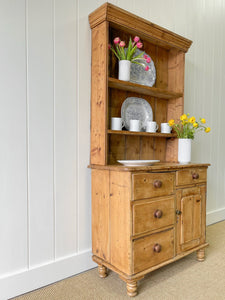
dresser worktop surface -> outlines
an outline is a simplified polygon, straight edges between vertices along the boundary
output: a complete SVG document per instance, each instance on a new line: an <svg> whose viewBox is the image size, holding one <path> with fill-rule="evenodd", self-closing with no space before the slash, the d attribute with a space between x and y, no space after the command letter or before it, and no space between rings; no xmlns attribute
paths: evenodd
<svg viewBox="0 0 225 300"><path fill-rule="evenodd" d="M186 164L174 163L167 163L159 162L161 163L156 163L150 166L128 166L130 167L119 164L111 165L89 165L88 167L92 169L98 169L107 170L135 172L140 171L150 172L159 171L167 171L183 169L190 168L195 168L204 167L206 168L211 165L208 163L190 163Z"/></svg>

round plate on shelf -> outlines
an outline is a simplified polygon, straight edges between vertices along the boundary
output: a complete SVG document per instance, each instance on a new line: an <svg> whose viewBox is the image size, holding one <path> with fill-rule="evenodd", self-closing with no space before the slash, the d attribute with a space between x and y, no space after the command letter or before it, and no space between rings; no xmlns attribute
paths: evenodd
<svg viewBox="0 0 225 300"><path fill-rule="evenodd" d="M142 125L140 130L144 130L147 126L147 121L152 121L153 119L153 114L151 106L146 100L141 98L135 97L128 97L123 103L121 109L121 117L125 124L125 127L128 131L130 128L130 120L140 120Z"/></svg>
<svg viewBox="0 0 225 300"><path fill-rule="evenodd" d="M142 66L138 64L133 63L131 64L130 81L134 83L139 83L137 84L145 85L151 87L155 84L156 78L156 71L153 60L151 59L150 63L147 63L146 60L141 59L137 59L137 62L141 64L142 64ZM137 49L135 53L135 55L139 55L142 51L138 49ZM146 71L145 72L145 67L148 66L150 70ZM149 58L150 56L144 52L143 56L144 55L147 55Z"/></svg>

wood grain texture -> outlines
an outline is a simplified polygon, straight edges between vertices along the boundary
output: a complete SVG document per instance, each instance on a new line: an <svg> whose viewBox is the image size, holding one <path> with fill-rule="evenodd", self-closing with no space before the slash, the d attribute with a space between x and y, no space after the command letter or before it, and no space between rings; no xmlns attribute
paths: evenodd
<svg viewBox="0 0 225 300"><path fill-rule="evenodd" d="M186 185L191 184L202 183L206 182L207 178L207 169L205 168L192 168L185 170L181 170L176 173L176 185ZM194 175L198 175L198 178L194 179L193 177Z"/></svg>
<svg viewBox="0 0 225 300"><path fill-rule="evenodd" d="M205 242L205 189L204 185L201 187L196 187L188 188L180 190L177 190L177 210L181 210L181 215L177 215L177 253L188 250L189 249L195 247L200 244Z"/></svg>
<svg viewBox="0 0 225 300"><path fill-rule="evenodd" d="M159 44L168 47L174 47L180 49L185 52L187 51L190 46L192 42L189 40L182 37L148 21L128 12L109 3L106 3L89 15L89 20L91 28L93 28L103 21L108 21L118 25L116 27L125 28L131 32L136 32L136 34L143 35L152 40L155 44ZM135 17L135 22L133 21Z"/></svg>
<svg viewBox="0 0 225 300"><path fill-rule="evenodd" d="M149 196L153 197L157 197L165 195L169 195L173 193L174 191L174 178L175 174L173 173L142 173L138 174L133 174L132 179L133 183L132 188L132 199L137 200L135 199L140 199L149 198ZM155 187L155 181L160 181L161 183L161 187Z"/></svg>
<svg viewBox="0 0 225 300"><path fill-rule="evenodd" d="M147 199L143 201L138 201L133 204L133 235L138 234L150 231L174 224L174 206L175 200L173 196L171 197L156 198L157 200L152 199ZM159 211L160 209L162 216L158 219L155 215L156 211Z"/></svg>
<svg viewBox="0 0 225 300"><path fill-rule="evenodd" d="M140 272L148 268L161 263L166 260L171 259L174 255L174 229L169 229L171 230L164 231L135 240L134 239L133 246L134 256L133 260L134 264L133 265L133 269L134 273ZM153 251L155 244L159 244L161 247L161 251L158 253Z"/></svg>
<svg viewBox="0 0 225 300"><path fill-rule="evenodd" d="M120 172L110 171L110 218L111 222L110 227L110 234L111 238L110 242L111 256L111 264L123 272L127 274L131 274L131 263L132 259L131 248L131 242L130 238L132 234L132 228L131 209L130 205L131 197L131 176L129 172L125 174Z"/></svg>
<svg viewBox="0 0 225 300"><path fill-rule="evenodd" d="M91 110L91 163L96 164L100 164L104 165L107 161L107 155L106 157L107 149L106 131L107 125L107 76L108 66L107 62L108 44L108 23L103 23L98 26L92 30L92 71L91 78L92 92L91 97L92 101Z"/></svg>
<svg viewBox="0 0 225 300"><path fill-rule="evenodd" d="M109 171L103 170L92 170L92 249L92 253L107 261L110 261L110 223L109 216L110 212L109 195Z"/></svg>
<svg viewBox="0 0 225 300"><path fill-rule="evenodd" d="M168 89L172 89L172 90L177 92L184 93L184 74L185 60L185 56L183 52L173 49L169 51L168 62ZM180 117L184 112L184 100L183 96L168 100L167 116L167 120L174 119L176 123L179 121ZM177 140L171 140L167 142L166 161L177 161L178 155L178 145Z"/></svg>
<svg viewBox="0 0 225 300"><path fill-rule="evenodd" d="M167 88L167 84L159 84L164 87L163 88L159 87L150 87L130 82L126 82L113 78L110 77L109 80L108 84L110 88L114 89L118 89L137 93L144 95L149 95L154 97L158 97L164 99L169 99L181 97L184 94L181 92L176 92Z"/></svg>

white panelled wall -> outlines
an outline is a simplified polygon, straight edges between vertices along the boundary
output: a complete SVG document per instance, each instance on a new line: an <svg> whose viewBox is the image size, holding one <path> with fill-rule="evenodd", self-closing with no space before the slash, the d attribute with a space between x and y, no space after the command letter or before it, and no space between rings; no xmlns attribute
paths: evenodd
<svg viewBox="0 0 225 300"><path fill-rule="evenodd" d="M0 161L0 300L7 299L91 268L95 266L91 260L91 190L90 170L86 167L89 163L89 155L91 48L91 33L88 21L88 14L106 1L96 0L0 0L0 134L1 138ZM208 173L207 223L209 224L225 219L225 134L223 119L225 108L225 2L221 0L138 0L119 0L110 2L192 40L193 44L186 56L185 87L185 111L198 117L205 117L212 128L212 132L208 134L200 133L193 143L192 156L194 161L211 163Z"/></svg>

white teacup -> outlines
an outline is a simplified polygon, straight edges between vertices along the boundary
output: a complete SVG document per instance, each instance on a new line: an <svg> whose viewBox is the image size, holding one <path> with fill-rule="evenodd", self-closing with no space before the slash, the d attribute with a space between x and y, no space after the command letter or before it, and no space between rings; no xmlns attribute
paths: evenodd
<svg viewBox="0 0 225 300"><path fill-rule="evenodd" d="M125 124L123 120L121 119L123 118L116 117L112 117L111 120L111 129L114 130L122 130L122 126L123 128Z"/></svg>
<svg viewBox="0 0 225 300"><path fill-rule="evenodd" d="M171 133L172 128L170 127L168 123L161 123L161 133Z"/></svg>
<svg viewBox="0 0 225 300"><path fill-rule="evenodd" d="M130 120L130 131L134 131L138 132L142 130L141 129L142 124L140 120Z"/></svg>
<svg viewBox="0 0 225 300"><path fill-rule="evenodd" d="M147 123L146 132L153 132L153 133L157 131L158 129L158 124L154 121L148 121Z"/></svg>

